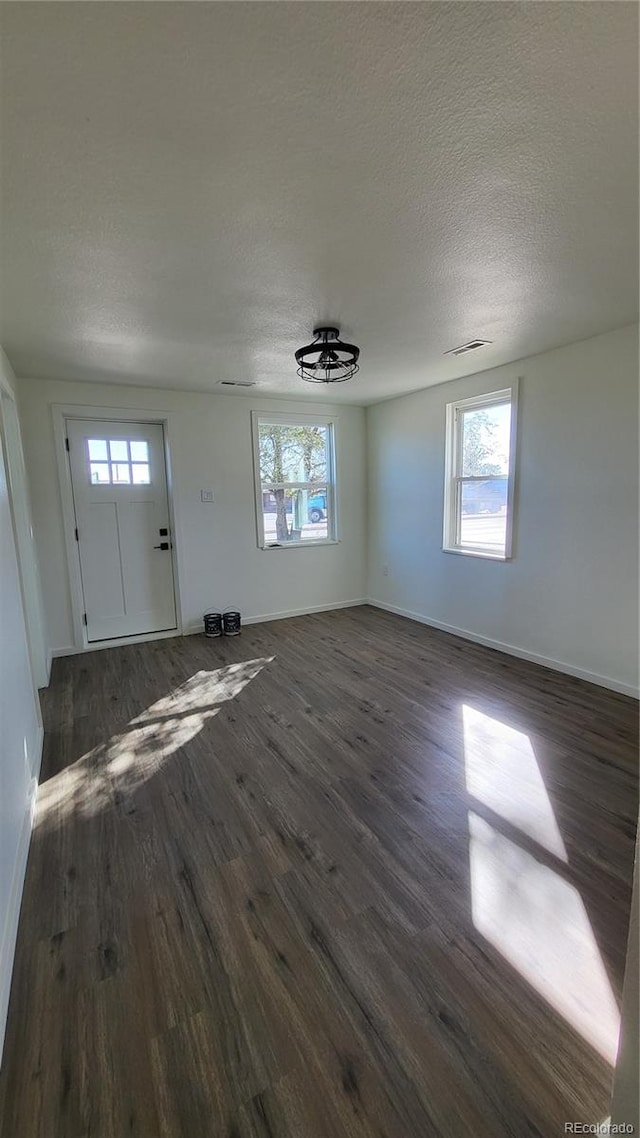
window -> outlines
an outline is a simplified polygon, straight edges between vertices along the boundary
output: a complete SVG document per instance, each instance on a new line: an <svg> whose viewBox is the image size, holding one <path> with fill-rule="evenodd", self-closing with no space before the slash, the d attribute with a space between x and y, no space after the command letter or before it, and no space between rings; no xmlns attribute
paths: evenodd
<svg viewBox="0 0 640 1138"><path fill-rule="evenodd" d="M149 449L147 440L105 439L88 439L87 444L90 480L92 484L150 484Z"/></svg>
<svg viewBox="0 0 640 1138"><path fill-rule="evenodd" d="M332 423L312 416L260 415L253 412L253 422L258 543L263 549L303 546L336 541L334 450L334 432Z"/></svg>
<svg viewBox="0 0 640 1138"><path fill-rule="evenodd" d="M516 389L515 385L507 389L446 405L446 457L443 549L447 551L504 560L511 556L516 410Z"/></svg>

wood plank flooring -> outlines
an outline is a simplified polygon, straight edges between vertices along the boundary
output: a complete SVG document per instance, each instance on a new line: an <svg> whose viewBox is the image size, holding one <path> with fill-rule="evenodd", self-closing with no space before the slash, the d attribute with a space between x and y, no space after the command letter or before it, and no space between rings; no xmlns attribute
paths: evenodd
<svg viewBox="0 0 640 1138"><path fill-rule="evenodd" d="M0 1094L0 1131L7 1138L495 1138L560 1135L565 1121L600 1122L609 1110L611 1034L623 973L637 804L637 706L632 700L364 606L246 628L238 639L179 638L57 660L44 703L46 734L41 786L23 901Z"/></svg>

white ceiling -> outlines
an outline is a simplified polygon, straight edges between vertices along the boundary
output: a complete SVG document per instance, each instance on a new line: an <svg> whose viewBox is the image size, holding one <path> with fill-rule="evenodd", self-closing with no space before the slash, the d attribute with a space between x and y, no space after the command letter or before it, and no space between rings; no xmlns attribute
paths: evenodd
<svg viewBox="0 0 640 1138"><path fill-rule="evenodd" d="M633 3L3 3L3 343L18 375L217 390L220 379L255 380L262 392L367 403L509 361L623 325L637 318L637 5ZM298 380L293 350L309 340L316 322L336 322L362 349L360 376L329 391ZM476 336L494 343L458 360L442 357L445 351Z"/></svg>

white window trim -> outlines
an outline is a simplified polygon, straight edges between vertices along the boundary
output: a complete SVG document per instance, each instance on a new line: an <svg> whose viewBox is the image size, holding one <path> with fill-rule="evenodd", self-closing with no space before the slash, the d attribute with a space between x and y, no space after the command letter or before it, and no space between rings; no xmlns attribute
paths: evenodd
<svg viewBox="0 0 640 1138"><path fill-rule="evenodd" d="M314 549L339 544L337 486L337 471L336 454L337 422L332 416L271 412L267 410L253 410L251 414L254 473L254 492L257 546L261 551L269 552L296 549ZM286 542L281 544L265 544L263 524L262 503L262 481L260 473L259 424L261 420L278 424L308 425L312 426L321 425L330 427L327 446L328 476L326 483L326 489L329 506L329 516L332 521L332 536L325 539Z"/></svg>
<svg viewBox="0 0 640 1138"><path fill-rule="evenodd" d="M485 393L446 404L445 431L445 472L442 552L497 561L506 561L512 558L517 433L518 383L517 378L509 386L498 391ZM456 532L456 471L461 465L461 433L458 428L459 412L472 408L481 410L506 401L511 403L509 466L507 477L507 505L505 553L499 553L480 546L473 547L457 545L454 540Z"/></svg>

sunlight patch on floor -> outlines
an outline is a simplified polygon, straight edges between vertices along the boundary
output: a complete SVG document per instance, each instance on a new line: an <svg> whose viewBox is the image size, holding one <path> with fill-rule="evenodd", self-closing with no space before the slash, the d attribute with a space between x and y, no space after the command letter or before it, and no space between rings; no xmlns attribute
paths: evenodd
<svg viewBox="0 0 640 1138"><path fill-rule="evenodd" d="M475 813L469 812L472 917L474 926L534 988L555 1009L613 1066L616 1058L620 1019L617 1005L583 901L577 889L558 872L539 862L531 854L503 835Z"/></svg>
<svg viewBox="0 0 640 1138"><path fill-rule="evenodd" d="M264 657L231 665L211 671L200 670L182 684L147 708L143 713L131 720L132 725L143 724L165 716L182 715L218 705L236 697L249 682L256 677L266 664L271 663L275 657Z"/></svg>
<svg viewBox="0 0 640 1138"><path fill-rule="evenodd" d="M114 794L130 795L159 770L168 758L196 736L210 719L217 715L221 704L236 697L275 657L264 657L231 665L211 671L200 671L132 719L123 732L113 735L106 743L92 749L74 763L40 785L34 827L41 828L51 817L58 823L61 817L72 814L83 818L92 817L113 805Z"/></svg>
<svg viewBox="0 0 640 1138"><path fill-rule="evenodd" d="M464 736L465 774L468 792L498 815L533 839L550 852L564 861L568 860L566 851L548 794L528 735L467 705L462 706Z"/></svg>

